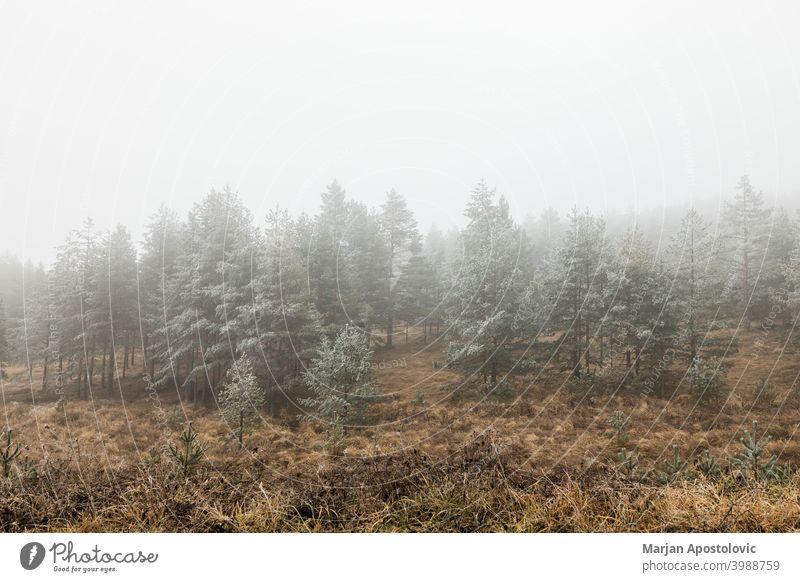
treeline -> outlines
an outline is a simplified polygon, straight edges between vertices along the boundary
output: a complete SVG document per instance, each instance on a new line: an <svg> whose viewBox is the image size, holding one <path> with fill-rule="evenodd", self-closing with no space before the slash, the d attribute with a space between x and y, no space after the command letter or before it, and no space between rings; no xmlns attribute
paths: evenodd
<svg viewBox="0 0 800 582"><path fill-rule="evenodd" d="M392 190L378 209L349 199L335 181L322 195L318 214L293 216L278 208L255 218L231 189L209 192L183 219L163 205L151 218L137 246L124 226L98 233L90 218L71 233L48 268L24 267L7 256L0 263L0 289L6 305L0 309L0 359L42 368L41 388L62 392L66 383L79 399L99 391L120 391L130 370L143 371L153 390L173 390L187 400L213 402L231 379L232 364L243 359L271 414L286 402L312 401L320 377L357 369L353 394L372 382L362 360L405 339L408 327L417 328L425 342L446 341L448 366L462 371L467 385L491 395L513 389L512 377L523 374L536 378L547 367L570 371L576 390L626 387L666 395L686 382L700 399L713 397L725 369L721 356L736 348L731 328L747 328L753 320L766 329L794 323L800 310L799 225L784 210L767 208L761 195L744 176L719 219L711 223L690 209L676 233L643 233L634 225L619 235L609 232L602 217L575 209L562 219L552 210L519 225L511 215L506 201L482 182L474 189L466 207L467 227L446 235L434 228L423 240L404 198ZM352 349L362 361L347 361Z"/></svg>

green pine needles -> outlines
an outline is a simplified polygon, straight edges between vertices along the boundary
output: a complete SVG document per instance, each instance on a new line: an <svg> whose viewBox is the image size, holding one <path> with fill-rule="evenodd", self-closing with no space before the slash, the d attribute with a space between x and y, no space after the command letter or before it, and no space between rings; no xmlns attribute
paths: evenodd
<svg viewBox="0 0 800 582"><path fill-rule="evenodd" d="M733 459L733 466L739 471L741 476L750 477L756 481L781 481L785 479L788 473L786 469L777 463L777 455L768 453L768 448L772 440L770 435L758 437L758 421L753 421L751 431L745 431L745 436L739 438L744 450L736 455Z"/></svg>
<svg viewBox="0 0 800 582"><path fill-rule="evenodd" d="M167 453L176 463L184 475L188 477L196 472L202 467L205 457L206 445L200 441L198 435L194 429L191 422L189 422L186 429L181 433L178 445L169 444L167 448Z"/></svg>

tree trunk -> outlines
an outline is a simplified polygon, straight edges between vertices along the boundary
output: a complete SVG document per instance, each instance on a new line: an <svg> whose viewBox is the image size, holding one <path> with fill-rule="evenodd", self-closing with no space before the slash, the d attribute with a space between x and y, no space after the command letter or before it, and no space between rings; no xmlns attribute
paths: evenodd
<svg viewBox="0 0 800 582"><path fill-rule="evenodd" d="M270 417L275 417L275 400L276 390L267 390L268 413Z"/></svg>
<svg viewBox="0 0 800 582"><path fill-rule="evenodd" d="M191 381L192 395L193 401L196 405L197 401L197 383L196 376L193 376ZM193 348L191 352L190 363L190 371L194 369L195 350Z"/></svg>
<svg viewBox="0 0 800 582"><path fill-rule="evenodd" d="M108 386L109 390L109 394L113 390L115 381L117 377L118 364L116 348L116 342L114 337L112 335L111 341L111 345L109 351L109 363L110 367L109 374L109 382Z"/></svg>
<svg viewBox="0 0 800 582"><path fill-rule="evenodd" d="M45 354L43 364L43 373L41 385L41 389L44 390L47 388L48 366L48 356L49 355Z"/></svg>
<svg viewBox="0 0 800 582"><path fill-rule="evenodd" d="M588 320L585 325L585 332L584 334L586 347L585 348L584 357L585 367L588 374L590 366L590 356L589 325Z"/></svg>
<svg viewBox="0 0 800 582"><path fill-rule="evenodd" d="M386 345L387 349L391 349L393 346L393 318L390 313L387 318L387 324Z"/></svg>
<svg viewBox="0 0 800 582"><path fill-rule="evenodd" d="M106 389L106 369L107 347L108 340L107 335L104 337L104 341L102 354L101 369L101 389Z"/></svg>
<svg viewBox="0 0 800 582"><path fill-rule="evenodd" d="M602 331L601 332L599 336L599 358L601 369L605 367L604 354L604 337Z"/></svg>

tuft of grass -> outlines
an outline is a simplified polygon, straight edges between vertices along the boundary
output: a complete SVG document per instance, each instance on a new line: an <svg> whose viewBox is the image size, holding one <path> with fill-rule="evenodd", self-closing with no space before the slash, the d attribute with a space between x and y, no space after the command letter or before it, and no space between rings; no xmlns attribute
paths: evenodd
<svg viewBox="0 0 800 582"><path fill-rule="evenodd" d="M0 452L0 464L2 464L3 477L7 479L10 475L12 465L17 458L21 455L22 447L20 443L12 443L12 432L10 428L8 428L5 435L6 439L6 443Z"/></svg>

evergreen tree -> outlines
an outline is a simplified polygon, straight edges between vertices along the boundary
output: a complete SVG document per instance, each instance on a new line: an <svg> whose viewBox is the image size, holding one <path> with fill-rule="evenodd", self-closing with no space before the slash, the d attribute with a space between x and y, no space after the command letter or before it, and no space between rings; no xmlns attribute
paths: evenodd
<svg viewBox="0 0 800 582"><path fill-rule="evenodd" d="M63 369L63 358L67 359L74 364L74 370L77 371L78 397L87 396L90 392L94 369L94 356L98 327L95 323L97 315L93 310L98 301L106 297L96 289L100 255L92 218L86 218L81 227L70 233L65 244L60 247L56 261L49 274L48 281L51 309L56 316L55 326L57 333L53 336L59 340L59 367Z"/></svg>
<svg viewBox="0 0 800 582"><path fill-rule="evenodd" d="M305 420L317 419L329 423L332 427L341 426L359 420L370 403L375 399L377 392L373 376L371 361L373 353L368 344L363 332L354 326L346 325L332 341L323 335L316 357L309 368L303 375L305 383L312 396L301 400L301 404L308 409Z"/></svg>
<svg viewBox="0 0 800 582"><path fill-rule="evenodd" d="M264 390L260 385L254 372L249 358L247 354L242 354L228 371L225 383L219 398L223 418L230 427L237 427L241 429L258 421L261 417L260 412L266 402Z"/></svg>
<svg viewBox="0 0 800 582"><path fill-rule="evenodd" d="M347 204L345 192L335 180L321 196L322 204L320 211L315 221L315 227L308 246L307 257L309 282L317 311L322 315L327 333L334 334L339 327L348 323L361 308L356 299L356 279L348 251L346 237L352 218L351 212L352 206Z"/></svg>
<svg viewBox="0 0 800 582"><path fill-rule="evenodd" d="M23 345L21 351L28 370L28 376L32 379L34 367L41 361L44 371L47 366L47 351L50 335L50 316L47 272L41 265L34 269L29 264L25 266L24 280L23 320ZM43 389L46 385L46 372L43 372Z"/></svg>
<svg viewBox="0 0 800 582"><path fill-rule="evenodd" d="M437 274L426 257L420 254L414 254L408 260L399 279L395 288L395 313L410 325L416 326L423 325L423 337L427 340L431 325L439 323L440 291Z"/></svg>
<svg viewBox="0 0 800 582"><path fill-rule="evenodd" d="M778 208L773 214L764 264L762 271L762 286L767 289L767 296L757 315L770 326L775 324L766 320L780 318L787 323L791 323L791 311L785 309L789 280L787 276L787 267L798 258L793 258L793 252L798 236L798 224L790 219L784 208ZM779 306L779 310L775 310L772 306Z"/></svg>
<svg viewBox="0 0 800 582"><path fill-rule="evenodd" d="M575 207L568 215L561 242L549 256L544 266L542 280L544 292L552 306L552 316L549 321L549 331L563 333L555 349L561 353L564 346L568 346L569 367L575 375L580 375L583 368L588 370L590 363L590 344L595 330L603 330L603 317L607 309L603 302L608 290L604 288L609 261L604 221L587 212L580 213ZM604 345L599 343L600 360L605 359Z"/></svg>
<svg viewBox="0 0 800 582"><path fill-rule="evenodd" d="M380 224L387 248L386 255L386 292L385 304L386 326L386 346L392 348L396 302L393 291L399 275L412 254L420 251L420 239L417 229L417 225L412 212L408 209L405 198L398 194L392 189L387 195L386 199L381 208Z"/></svg>
<svg viewBox="0 0 800 582"><path fill-rule="evenodd" d="M800 317L800 235L795 239L795 244L791 253L783 268L784 289L779 292L779 303L787 314L787 319L793 324L798 323L796 318ZM795 336L800 335L800 326L794 324Z"/></svg>
<svg viewBox="0 0 800 582"><path fill-rule="evenodd" d="M138 331L138 317L136 283L137 273L136 252L129 233L125 227L119 225L109 233L105 242L107 249L107 263L102 270L102 291L107 291L108 296L110 336L111 341L110 350L113 377L125 377L132 352L134 335ZM117 361L121 351L122 361Z"/></svg>
<svg viewBox="0 0 800 582"><path fill-rule="evenodd" d="M552 208L547 208L542 210L538 218L530 214L527 216L523 227L529 239L534 253L533 266L537 266L541 261L545 259L558 244L563 233L563 226L558 212Z"/></svg>
<svg viewBox="0 0 800 582"><path fill-rule="evenodd" d="M142 347L142 366L148 370L151 378L155 377L155 366L159 353L166 351L166 338L162 332L170 318L176 315L174 286L181 249L181 239L184 235L183 226L175 213L162 204L150 218L144 233L141 257L138 263L137 299L139 330Z"/></svg>
<svg viewBox="0 0 800 582"><path fill-rule="evenodd" d="M709 225L696 210L690 209L683 217L679 231L675 234L669 248L671 264L668 268L673 276L672 292L681 326L676 347L684 353L688 364L694 362L698 355L701 338L705 333L714 317L716 299L721 291L722 275L719 271L719 244L710 231Z"/></svg>
<svg viewBox="0 0 800 582"><path fill-rule="evenodd" d="M351 222L345 234L341 256L344 264L349 265L350 275L355 275L348 281L340 276L340 297L342 297L342 309L346 311L348 323L358 326L368 332L371 339L379 336L372 331L376 325L383 325L391 309L389 304L391 283L388 268L390 251L388 241L383 235L380 222L380 216L360 203L352 202L348 205ZM344 291L349 287L349 292Z"/></svg>
<svg viewBox="0 0 800 582"><path fill-rule="evenodd" d="M285 210L275 209L268 213L263 243L255 254L252 279L245 294L249 299L240 304L237 323L241 339L238 348L250 356L255 372L266 387L270 415L275 414L278 394L293 399L297 381L310 360L322 329L321 319L309 294L305 260L308 238L311 226L305 216L293 221Z"/></svg>
<svg viewBox="0 0 800 582"><path fill-rule="evenodd" d="M249 211L245 208L237 194L227 188L222 191L212 190L189 214L183 235L182 250L176 265L172 293L175 298L175 310L159 333L165 336L166 347L158 355L160 366L155 385L161 387L172 381L195 400L199 397L205 400L214 399L234 358L234 348L243 338L238 335L236 315L245 299L247 284L251 278L251 262L257 238Z"/></svg>
<svg viewBox="0 0 800 582"><path fill-rule="evenodd" d="M481 181L473 191L466 213L469 223L463 233L464 258L460 272L453 286L447 314L448 340L448 365L459 369L469 378L480 377L483 390L488 394L512 374L524 371L526 362L521 359L517 349L526 344L519 336L515 321L524 284L519 275L518 260L521 252L522 238L520 230L510 217L508 205L502 197L496 200L496 192Z"/></svg>
<svg viewBox="0 0 800 582"><path fill-rule="evenodd" d="M84 318L89 323L83 327L82 339L102 346L100 357L100 386L109 391L113 388L114 380L125 375L130 345L137 322L136 291L136 255L128 231L121 225L104 235L94 258L90 257L86 262L91 268L87 293L80 289L87 283L79 277L76 299L80 302L85 298ZM84 247L94 245L84 239ZM120 351L124 358L119 360Z"/></svg>
<svg viewBox="0 0 800 582"><path fill-rule="evenodd" d="M763 205L763 194L755 190L751 184L748 176L742 176L739 182L732 202L726 203L723 215L723 223L725 227L728 256L733 268L729 282L728 294L732 300L736 310L735 315L742 318L748 328L751 319L757 312L757 306L763 302L767 291L763 285L759 285L759 277L764 264L768 238L768 214Z"/></svg>
<svg viewBox="0 0 800 582"><path fill-rule="evenodd" d="M639 376L643 346L650 340L662 314L658 313L654 294L660 281L656 280L651 249L638 228L634 226L625 236L616 255L609 282L608 317L612 336L620 341L624 353L626 369L632 369L635 376Z"/></svg>

